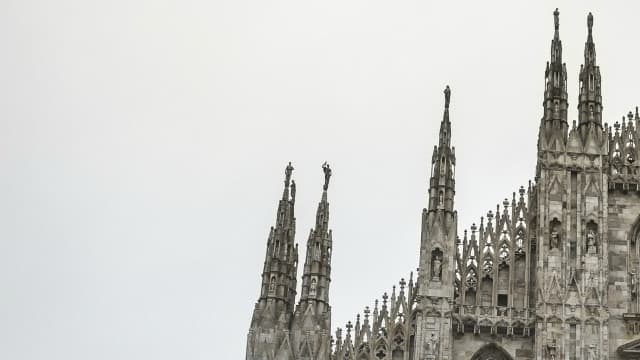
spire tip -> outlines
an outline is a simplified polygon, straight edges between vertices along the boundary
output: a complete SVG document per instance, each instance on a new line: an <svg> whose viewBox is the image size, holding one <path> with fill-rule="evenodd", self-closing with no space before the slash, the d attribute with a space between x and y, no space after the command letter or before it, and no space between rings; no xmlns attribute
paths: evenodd
<svg viewBox="0 0 640 360"><path fill-rule="evenodd" d="M446 87L444 91L445 97L445 108L449 108L451 92L449 85L446 85Z"/></svg>
<svg viewBox="0 0 640 360"><path fill-rule="evenodd" d="M553 14L554 16L554 22L555 30L558 30L559 28L559 12L558 8L556 8Z"/></svg>
<svg viewBox="0 0 640 360"><path fill-rule="evenodd" d="M332 172L332 171L328 163L325 161L322 166L323 171L325 176L325 181L323 186L323 190L326 191L328 190L329 182Z"/></svg>
<svg viewBox="0 0 640 360"><path fill-rule="evenodd" d="M292 165L290 161L285 169L285 186L288 188L291 180L292 171L294 170L294 167Z"/></svg>

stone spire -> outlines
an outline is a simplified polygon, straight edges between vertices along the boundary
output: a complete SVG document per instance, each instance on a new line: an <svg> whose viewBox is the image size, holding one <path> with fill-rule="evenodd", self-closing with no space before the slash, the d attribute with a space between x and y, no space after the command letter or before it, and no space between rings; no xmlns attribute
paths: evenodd
<svg viewBox="0 0 640 360"><path fill-rule="evenodd" d="M567 78L566 65L562 61L562 43L559 36L559 12L557 8L554 12L554 22L555 28L554 33L554 37L551 43L551 57L547 64L545 72L545 85L544 104L545 110L544 121L559 120L567 123Z"/></svg>
<svg viewBox="0 0 640 360"><path fill-rule="evenodd" d="M596 54L592 31L593 25L593 15L589 13L587 19L588 31L588 35L584 50L584 62L581 66L579 76L579 85L580 83L578 110L579 110L579 125L591 123L602 125L602 109L601 86L601 79L599 67L596 64Z"/></svg>
<svg viewBox="0 0 640 360"><path fill-rule="evenodd" d="M290 344L289 331L293 317L296 293L298 256L298 249L295 243L295 229L296 221L294 213L295 194L296 190L295 183L291 178L294 167L289 163L285 169L285 175L283 195L279 202L278 207L275 226L271 227L268 238L259 299L255 306L247 339L246 360L259 360L275 355L279 358L286 359L293 359L293 351Z"/></svg>
<svg viewBox="0 0 640 360"><path fill-rule="evenodd" d="M329 216L329 204L327 200L327 192L330 178L332 171L329 165L325 162L322 166L323 172L325 176L321 200L318 205L316 216L315 228L311 229L307 244L307 248L302 280L302 292L300 300L301 304L306 301L322 302L328 305L329 298L328 293L330 278L331 262L332 240L332 231L328 228Z"/></svg>
<svg viewBox="0 0 640 360"><path fill-rule="evenodd" d="M295 359L328 359L331 351L331 308L329 304L329 291L331 276L332 232L328 227L329 215L329 204L327 200L327 192L332 171L329 165L325 162L322 166L324 177L322 196L317 208L315 228L310 230L302 278L301 298L296 308L291 332L295 349L302 349L296 355ZM304 349L314 349L306 354Z"/></svg>
<svg viewBox="0 0 640 360"><path fill-rule="evenodd" d="M543 105L544 111L540 125L538 144L538 151L553 149L557 152L565 148L568 131L567 113L568 105L566 64L562 62L562 44L559 33L559 12L557 8L553 13L554 17L554 36L551 42L550 60L546 62L545 77L545 85Z"/></svg>
<svg viewBox="0 0 640 360"><path fill-rule="evenodd" d="M439 136L439 145L434 147L432 161L429 196L429 211L440 209L444 209L452 211L455 191L455 182L454 178L455 164L455 147L450 147L451 139L451 123L449 117L449 110L451 91L448 84L444 90L445 100L445 105L443 119L441 122Z"/></svg>
<svg viewBox="0 0 640 360"><path fill-rule="evenodd" d="M420 257L418 277L418 296L417 311L422 314L416 322L415 347L411 359L453 359L452 354L451 307L454 301L454 295L457 225L457 213L454 209L455 181L455 150L451 145L451 124L449 114L451 90L447 85L444 91L445 102L443 118L441 123L438 144L434 147L429 188L429 209L423 209L421 223Z"/></svg>

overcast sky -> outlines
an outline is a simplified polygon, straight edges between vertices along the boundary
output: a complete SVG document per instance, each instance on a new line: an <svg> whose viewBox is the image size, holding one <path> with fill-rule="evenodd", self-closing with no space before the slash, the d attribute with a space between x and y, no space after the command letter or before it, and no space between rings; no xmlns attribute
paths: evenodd
<svg viewBox="0 0 640 360"><path fill-rule="evenodd" d="M601 70L605 121L612 123L639 103L638 2L552 1L380 1L374 0L210 1L53 1L3 0L0 11L0 359L32 359L242 359L253 306L257 298L268 231L274 223L286 162L293 161L297 186L297 236L303 260L306 240L321 193L323 160L334 168L329 193L334 244L331 292L334 329L349 320L417 266L421 209L426 206L429 164L443 110L443 87L451 85L451 122L457 158L456 208L459 214L459 233L534 176L537 131L542 112L544 72L553 33L553 9L560 7L560 30L569 82L570 120L576 119L577 74L583 57L587 11L595 13L594 38Z"/></svg>

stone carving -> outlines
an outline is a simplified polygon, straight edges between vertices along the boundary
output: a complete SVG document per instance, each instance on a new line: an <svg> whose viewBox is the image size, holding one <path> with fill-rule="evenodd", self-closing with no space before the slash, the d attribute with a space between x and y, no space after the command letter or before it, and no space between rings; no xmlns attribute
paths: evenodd
<svg viewBox="0 0 640 360"><path fill-rule="evenodd" d="M547 349L548 359L551 360L556 360L557 358L557 349L556 340L554 339L551 339L547 340Z"/></svg>
<svg viewBox="0 0 640 360"><path fill-rule="evenodd" d="M328 188L329 182L332 172L328 163L326 162L324 162L322 166L325 178L325 182L323 186L323 189L326 191Z"/></svg>
<svg viewBox="0 0 640 360"><path fill-rule="evenodd" d="M587 349L587 360L596 360L597 358L597 351L596 346L595 344L591 344Z"/></svg>
<svg viewBox="0 0 640 360"><path fill-rule="evenodd" d="M596 254L597 252L596 238L596 234L594 230L590 229L587 233L587 253L590 254Z"/></svg>
<svg viewBox="0 0 640 360"><path fill-rule="evenodd" d="M309 293L310 293L310 296L315 296L316 294L317 284L317 280L314 278L312 278L311 281Z"/></svg>
<svg viewBox="0 0 640 360"><path fill-rule="evenodd" d="M445 108L449 108L451 92L450 87L447 85L444 91L445 97Z"/></svg>
<svg viewBox="0 0 640 360"><path fill-rule="evenodd" d="M431 333L430 337L429 338L425 343L425 354L428 355L437 355L438 353L439 341L438 337L435 333Z"/></svg>
<svg viewBox="0 0 640 360"><path fill-rule="evenodd" d="M436 255L434 258L433 262L432 279L432 280L436 281L440 281L441 277L442 267L442 260L440 256Z"/></svg>
<svg viewBox="0 0 640 360"><path fill-rule="evenodd" d="M559 233L558 232L555 227L554 227L551 232L550 241L550 249L555 249L559 247L560 237Z"/></svg>
<svg viewBox="0 0 640 360"><path fill-rule="evenodd" d="M276 280L275 276L273 277L271 277L269 287L269 293L274 293L275 291L276 284Z"/></svg>
<svg viewBox="0 0 640 360"><path fill-rule="evenodd" d="M285 186L289 186L291 179L292 172L294 169L294 168L291 164L291 162L289 162L285 170Z"/></svg>

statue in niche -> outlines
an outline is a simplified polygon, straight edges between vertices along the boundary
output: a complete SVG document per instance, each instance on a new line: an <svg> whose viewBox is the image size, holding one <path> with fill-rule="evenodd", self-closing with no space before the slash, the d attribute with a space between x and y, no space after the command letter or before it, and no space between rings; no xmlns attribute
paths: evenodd
<svg viewBox="0 0 640 360"><path fill-rule="evenodd" d="M591 344L587 349L587 360L596 360L597 358L596 352L597 353L595 344Z"/></svg>
<svg viewBox="0 0 640 360"><path fill-rule="evenodd" d="M549 359L552 360L556 360L556 354L557 356L556 349L556 341L555 339L551 339L547 341L547 350L549 355Z"/></svg>
<svg viewBox="0 0 640 360"><path fill-rule="evenodd" d="M597 252L596 238L596 234L594 230L590 229L587 233L587 253L590 254L596 254Z"/></svg>
<svg viewBox="0 0 640 360"><path fill-rule="evenodd" d="M637 297L638 290L637 279L638 274L637 273L636 269L633 269L629 274L629 286L632 297Z"/></svg>
<svg viewBox="0 0 640 360"><path fill-rule="evenodd" d="M275 292L276 282L276 278L274 277L272 277L270 281L269 287L269 291L270 293L274 293Z"/></svg>
<svg viewBox="0 0 640 360"><path fill-rule="evenodd" d="M437 355L438 353L438 347L439 343L437 335L435 333L431 333L430 337L425 344L425 353L428 355Z"/></svg>
<svg viewBox="0 0 640 360"><path fill-rule="evenodd" d="M558 232L555 227L554 227L551 232L550 241L550 249L555 249L559 248L559 240L560 242L559 236L560 236Z"/></svg>
<svg viewBox="0 0 640 360"><path fill-rule="evenodd" d="M442 191L440 191L438 197L438 206L444 206L444 195Z"/></svg>
<svg viewBox="0 0 640 360"><path fill-rule="evenodd" d="M310 296L314 296L316 295L317 283L316 279L314 278L311 279L310 290Z"/></svg>
<svg viewBox="0 0 640 360"><path fill-rule="evenodd" d="M432 280L436 281L440 281L442 268L442 260L440 256L436 255L434 256L433 263L432 276Z"/></svg>

